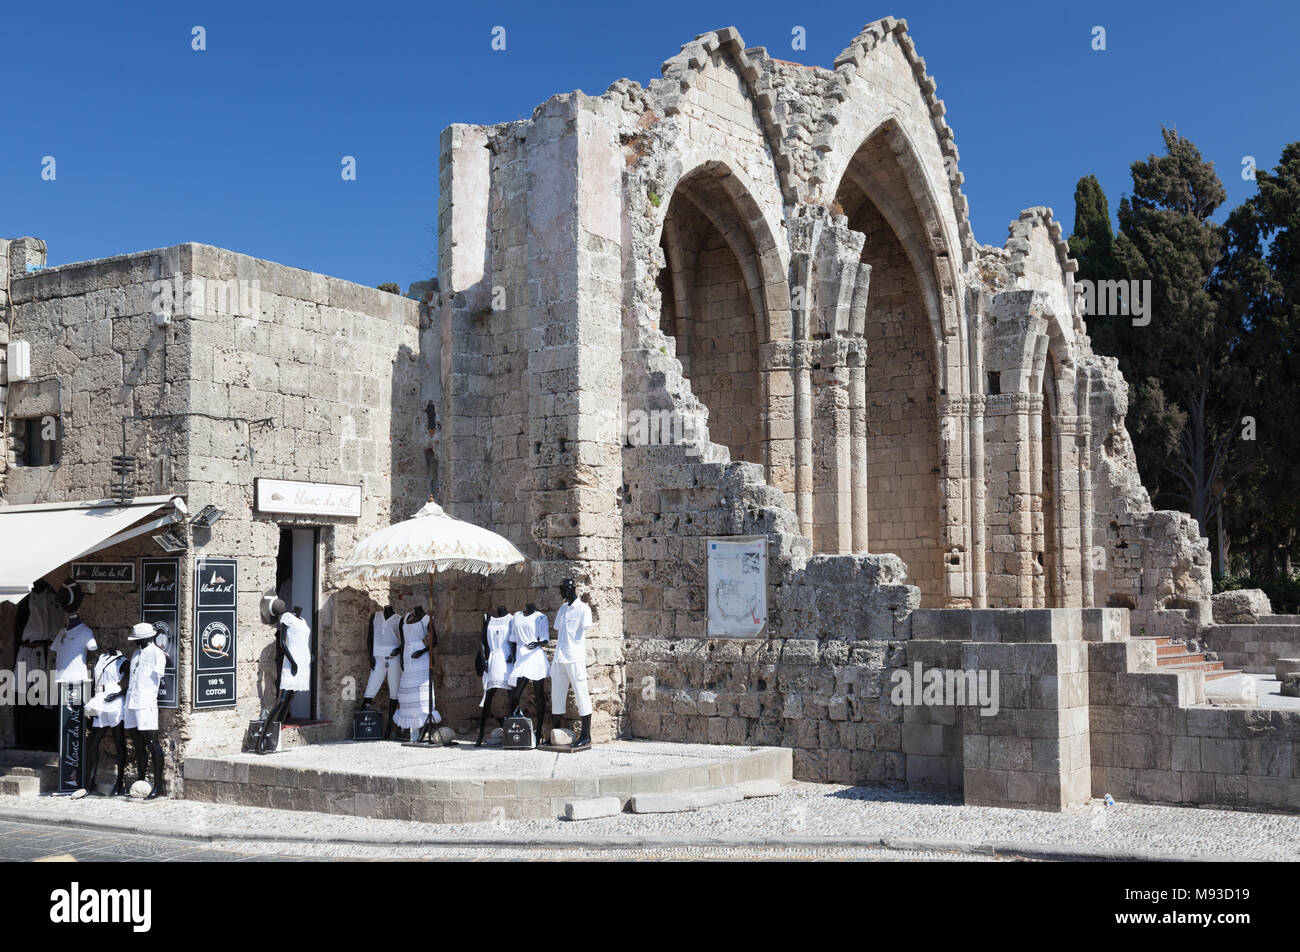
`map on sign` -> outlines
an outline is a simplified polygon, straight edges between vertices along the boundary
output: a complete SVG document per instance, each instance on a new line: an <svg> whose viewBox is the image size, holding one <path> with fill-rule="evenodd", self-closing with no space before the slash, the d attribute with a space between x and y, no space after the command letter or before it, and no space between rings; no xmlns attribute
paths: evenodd
<svg viewBox="0 0 1300 952"><path fill-rule="evenodd" d="M708 637L755 637L763 631L767 620L767 540L765 536L707 539L708 571Z"/></svg>

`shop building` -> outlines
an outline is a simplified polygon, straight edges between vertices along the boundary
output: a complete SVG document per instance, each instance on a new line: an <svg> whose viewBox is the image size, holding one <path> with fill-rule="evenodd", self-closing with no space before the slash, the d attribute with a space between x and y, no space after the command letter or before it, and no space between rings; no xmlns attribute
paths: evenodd
<svg viewBox="0 0 1300 952"><path fill-rule="evenodd" d="M161 715L170 753L237 750L245 727L275 697L274 629L261 618L262 597L279 591L290 605L301 605L314 631L313 688L299 697L294 716L315 725L286 732L286 742L346 735L368 668L363 632L366 615L395 594L337 585L330 568L362 535L412 513L429 493L430 447L420 362L421 306L414 300L195 243L45 269L44 244L32 238L3 242L4 292L6 457L0 458L0 535L7 592L17 597L39 576L59 586L77 563L133 565L133 581L86 584L82 615L104 645L128 651L125 634L140 617L142 590L175 560L179 651L176 708ZM212 649L219 707L196 695L195 566L217 558L201 581L235 584L234 651ZM12 600L0 605L0 655L8 668L14 656ZM14 742L13 708L0 708L0 741ZM113 459L123 455L135 461L125 478L115 473ZM57 434L53 445L32 449L44 431ZM39 559L33 564L27 546L35 533ZM233 685L235 704L223 695Z"/></svg>

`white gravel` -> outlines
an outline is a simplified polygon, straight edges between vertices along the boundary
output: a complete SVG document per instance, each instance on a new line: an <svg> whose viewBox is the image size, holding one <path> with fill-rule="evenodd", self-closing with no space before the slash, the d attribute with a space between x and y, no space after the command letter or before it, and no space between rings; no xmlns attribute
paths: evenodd
<svg viewBox="0 0 1300 952"><path fill-rule="evenodd" d="M772 847L806 850L817 848L865 849L881 839L924 840L952 844L1012 843L1045 850L1113 851L1118 854L1195 855L1226 859L1293 860L1300 856L1300 817L1119 803L1109 808L1097 800L1065 814L965 806L955 796L798 782L776 797L759 798L680 814L621 815L588 821L524 820L455 825L374 819L171 800L143 804L93 798L76 801L51 797L0 800L0 817L57 820L119 825L137 831L183 830L212 840L223 847L283 853L312 849L313 855L427 857L444 853L461 840L466 848L515 851L533 845L551 850L572 843L574 847L629 847L637 857L676 848L713 850L736 848L748 853ZM918 850L936 848L934 843L915 844Z"/></svg>

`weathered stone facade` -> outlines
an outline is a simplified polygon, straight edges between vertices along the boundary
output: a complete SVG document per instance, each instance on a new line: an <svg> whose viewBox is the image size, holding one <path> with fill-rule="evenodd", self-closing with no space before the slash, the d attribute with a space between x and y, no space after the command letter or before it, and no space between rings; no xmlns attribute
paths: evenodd
<svg viewBox="0 0 1300 952"><path fill-rule="evenodd" d="M1300 809L1295 717L1270 711L1269 756L1252 746L1251 719L1205 707L1202 671L1156 672L1155 647L1128 634L1194 634L1209 621L1209 552L1188 515L1152 510L1125 430L1126 386L1113 360L1093 354L1075 297L1073 261L1048 208L1023 211L1001 249L975 243L944 105L902 22L888 18L866 26L829 70L778 61L725 28L688 42L648 87L620 79L602 96L556 95L525 121L444 129L440 164L439 275L426 306L199 245L48 271L13 282L19 336L39 341L43 366L71 351L53 386L79 426L58 499L99 495L115 409L178 400L174 413L222 407L192 420L179 444L147 428L147 457L175 461L159 488L228 509L207 549L248 559L240 618L269 651L270 633L256 618L255 600L274 580L275 521L252 514L248 497L255 474L365 484L367 507L360 522L323 526L322 679L364 677L359 619L388 592L339 589L328 564L361 534L416 510L430 489L450 513L507 535L530 561L498 576L436 580L439 709L457 726L476 718L481 687L472 665L483 611L532 603L553 614L559 579L575 576L594 614L588 653L596 741L616 736L791 747L797 778L964 790L973 802L1060 810L1100 792L1168 802ZM770 620L761 640L706 637L706 539L740 535L767 536ZM263 319L250 324L184 319L164 348L130 287L157 273L263 277ZM1004 687L998 713L893 700L894 679L916 667L997 671ZM174 723L193 749L233 746L250 705L228 715L180 713ZM1238 752L1253 766L1254 786L1218 778ZM4 495L14 503L37 491L29 475L9 473ZM270 415L292 439L259 438L249 425ZM326 708L337 736L351 701ZM1139 740L1154 718L1162 740Z"/></svg>
<svg viewBox="0 0 1300 952"><path fill-rule="evenodd" d="M32 378L8 386L8 420L45 415L58 416L63 433L61 461L55 466L8 466L2 490L6 504L103 499L111 485L110 456L120 453L125 419L128 452L140 460L134 495L179 494L193 514L210 504L226 513L210 530L191 528L181 560L180 706L161 720L172 749L199 753L237 748L245 725L275 698L274 630L260 618L259 600L276 589L281 529L308 526L318 531L316 718L333 723L303 732L345 737L367 669L362 626L367 613L393 596L387 586L366 590L339 585L332 572L337 552L346 555L359 537L413 513L429 490L424 449L428 439L421 404L419 304L413 300L203 245L189 245L14 274L8 288L12 337L31 342ZM195 558L239 558L237 708L192 711L192 577ZM256 477L362 484L364 499L361 519L258 514L252 500ZM87 600L82 614L105 645L127 650L126 633L139 616L139 593L102 585ZM95 561L165 555L146 535L98 553ZM12 659L12 604L0 606L0 658ZM173 289L169 326L157 324L160 287ZM0 740L9 739L8 707L0 715ZM418 589L408 601L427 600Z"/></svg>

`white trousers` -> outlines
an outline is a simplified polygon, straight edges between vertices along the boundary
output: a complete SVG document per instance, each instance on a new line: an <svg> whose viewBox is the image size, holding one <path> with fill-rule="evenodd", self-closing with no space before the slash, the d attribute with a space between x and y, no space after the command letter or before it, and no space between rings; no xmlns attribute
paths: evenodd
<svg viewBox="0 0 1300 952"><path fill-rule="evenodd" d="M391 657L375 655L374 659L375 663L370 673L364 696L370 699L375 698L383 684L386 674L390 699L395 702L398 698L401 673L401 656Z"/></svg>
<svg viewBox="0 0 1300 952"><path fill-rule="evenodd" d="M572 686L579 714L584 717L592 713L592 706L587 684L587 674L585 665L571 662L552 663L550 673L552 685L552 714L560 717L565 713L568 689Z"/></svg>

